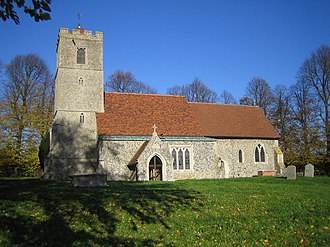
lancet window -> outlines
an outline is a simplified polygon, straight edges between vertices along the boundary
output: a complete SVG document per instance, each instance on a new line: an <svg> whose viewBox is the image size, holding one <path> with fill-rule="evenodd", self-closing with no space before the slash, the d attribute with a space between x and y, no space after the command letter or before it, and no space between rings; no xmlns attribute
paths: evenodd
<svg viewBox="0 0 330 247"><path fill-rule="evenodd" d="M80 124L83 124L84 122L84 114L82 112L80 115Z"/></svg>
<svg viewBox="0 0 330 247"><path fill-rule="evenodd" d="M243 151L241 150L239 150L238 154L240 164L242 161L243 163Z"/></svg>

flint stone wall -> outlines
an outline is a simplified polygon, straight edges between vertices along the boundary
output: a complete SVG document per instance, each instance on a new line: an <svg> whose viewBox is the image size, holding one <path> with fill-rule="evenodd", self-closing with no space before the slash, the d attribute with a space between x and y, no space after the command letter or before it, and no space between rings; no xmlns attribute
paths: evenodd
<svg viewBox="0 0 330 247"><path fill-rule="evenodd" d="M104 108L103 97L104 93L103 86L103 34L100 32L96 32L94 36L91 31L80 29L73 29L71 33L67 28L61 28L59 33L57 47L57 69L55 87L55 111L61 110L74 111L86 111L103 112ZM81 48L85 49L85 64L77 64L77 48ZM83 82L78 82L81 77Z"/></svg>
<svg viewBox="0 0 330 247"><path fill-rule="evenodd" d="M249 177L258 175L258 171L276 171L274 146L278 145L277 141L271 140L225 140L206 141L165 141L149 142L141 154L138 159L138 180L149 180L149 161L155 154L161 159L163 166L163 180L168 181L183 179L202 179L207 178L212 179L234 177ZM102 168L108 175L108 180L132 180L132 173L127 166L142 145L146 141L129 141L127 140L113 141L100 140L99 145L99 161ZM188 170L172 170L173 159L171 153L173 147L190 147L191 157L191 168ZM265 162L255 162L255 149L258 144L263 145L265 152ZM239 150L243 150L243 162L239 162L238 157Z"/></svg>
<svg viewBox="0 0 330 247"><path fill-rule="evenodd" d="M73 175L86 174L91 174L96 173L99 171L96 159L84 159L62 158L53 158L55 157L46 159L46 163L44 169L44 179L49 180L70 180Z"/></svg>
<svg viewBox="0 0 330 247"><path fill-rule="evenodd" d="M217 160L221 160L223 162L225 171L224 172L224 177L250 177L258 175L258 171L276 171L276 166L275 161L276 155L273 148L278 146L277 140L247 139L222 139L217 141L216 151L215 155ZM255 162L255 149L259 143L264 147L265 155L265 162ZM243 154L243 162L239 162L239 150L242 150Z"/></svg>
<svg viewBox="0 0 330 247"><path fill-rule="evenodd" d="M198 178L218 178L217 167L214 154L215 146L215 142L175 141L161 141L152 145L148 144L144 151L140 156L138 160L138 174L139 180L149 180L149 161L155 154L162 160L163 168L163 180L170 181L179 179ZM106 171L109 180L129 180L132 172L126 167L145 141L100 141L99 158L100 166ZM191 170L172 170L173 159L171 153L171 148L180 146L185 147L191 147Z"/></svg>
<svg viewBox="0 0 330 247"><path fill-rule="evenodd" d="M97 143L96 120L95 113L89 112L84 113L84 123L80 124L80 112L70 112L60 111L56 114L51 131L50 140L50 149L45 162L44 175L45 173L45 179L69 179L70 176L74 174L88 173L95 172L97 168Z"/></svg>
<svg viewBox="0 0 330 247"><path fill-rule="evenodd" d="M215 157L214 152L215 154L215 142L188 142L183 141L179 142L169 142L170 147L190 146L192 147L191 152L191 162L190 166L191 166L189 170L173 170L173 180L186 179L201 179L206 178L210 179L219 178L220 174L220 170L216 163ZM170 165L172 169L173 158L171 156L171 160Z"/></svg>
<svg viewBox="0 0 330 247"><path fill-rule="evenodd" d="M87 111L104 112L103 100L104 93L103 88L103 71L99 71L75 69L59 68L57 74L56 80L55 103L55 110L60 111L60 110L67 111ZM78 81L82 78L82 82Z"/></svg>

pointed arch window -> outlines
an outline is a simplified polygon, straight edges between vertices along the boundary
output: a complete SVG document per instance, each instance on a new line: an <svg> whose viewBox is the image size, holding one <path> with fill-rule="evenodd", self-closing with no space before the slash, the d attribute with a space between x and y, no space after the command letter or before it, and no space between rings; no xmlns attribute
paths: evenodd
<svg viewBox="0 0 330 247"><path fill-rule="evenodd" d="M260 144L259 143L255 149L255 162L265 162L266 160L265 151L264 147Z"/></svg>
<svg viewBox="0 0 330 247"><path fill-rule="evenodd" d="M260 152L260 160L261 162L265 162L265 154L264 149L265 148L261 147Z"/></svg>
<svg viewBox="0 0 330 247"><path fill-rule="evenodd" d="M190 169L190 156L189 151L187 148L185 151L185 169Z"/></svg>
<svg viewBox="0 0 330 247"><path fill-rule="evenodd" d="M173 169L176 170L177 170L177 153L175 149L173 149L172 152L172 156L174 160L173 161Z"/></svg>
<svg viewBox="0 0 330 247"><path fill-rule="evenodd" d="M86 56L85 52L85 48L78 48L77 51L77 64L85 64L85 54Z"/></svg>
<svg viewBox="0 0 330 247"><path fill-rule="evenodd" d="M180 170L184 169L183 168L183 151L180 149L178 152L178 165Z"/></svg>
<svg viewBox="0 0 330 247"><path fill-rule="evenodd" d="M260 162L259 150L257 146L255 149L255 162Z"/></svg>

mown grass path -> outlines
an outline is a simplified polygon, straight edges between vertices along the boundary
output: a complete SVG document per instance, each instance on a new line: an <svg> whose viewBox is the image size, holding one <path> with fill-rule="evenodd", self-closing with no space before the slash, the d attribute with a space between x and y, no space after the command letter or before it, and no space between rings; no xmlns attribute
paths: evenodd
<svg viewBox="0 0 330 247"><path fill-rule="evenodd" d="M12 179L0 180L0 246L330 246L329 228L330 224L330 177L300 178L296 180L288 180L280 178L258 177L220 180L191 180L171 182L109 182L109 187L95 188L73 188L69 182L47 182L34 179Z"/></svg>

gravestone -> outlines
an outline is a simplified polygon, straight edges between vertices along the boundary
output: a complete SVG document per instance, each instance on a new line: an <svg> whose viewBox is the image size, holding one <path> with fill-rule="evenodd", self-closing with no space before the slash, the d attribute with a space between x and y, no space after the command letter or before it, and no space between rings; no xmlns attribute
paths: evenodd
<svg viewBox="0 0 330 247"><path fill-rule="evenodd" d="M305 166L305 177L314 177L314 165L310 164L309 164Z"/></svg>
<svg viewBox="0 0 330 247"><path fill-rule="evenodd" d="M292 165L291 165L287 167L286 174L287 179L291 179L292 180L296 179L296 167Z"/></svg>

